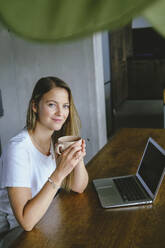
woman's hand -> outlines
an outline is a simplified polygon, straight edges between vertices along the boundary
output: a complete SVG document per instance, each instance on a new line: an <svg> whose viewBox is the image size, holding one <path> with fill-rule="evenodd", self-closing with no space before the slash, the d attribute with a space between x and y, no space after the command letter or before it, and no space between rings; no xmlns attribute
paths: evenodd
<svg viewBox="0 0 165 248"><path fill-rule="evenodd" d="M82 153L84 154L83 158L86 154L86 146L84 138L82 141Z"/></svg>
<svg viewBox="0 0 165 248"><path fill-rule="evenodd" d="M86 145L85 144L85 140L82 140L82 142L80 145L80 141L76 142L70 146L64 151L63 151L61 155L56 154L57 169L54 172L51 177L58 183L61 184L65 177L72 172L72 170L76 167L86 154L86 150L85 149Z"/></svg>

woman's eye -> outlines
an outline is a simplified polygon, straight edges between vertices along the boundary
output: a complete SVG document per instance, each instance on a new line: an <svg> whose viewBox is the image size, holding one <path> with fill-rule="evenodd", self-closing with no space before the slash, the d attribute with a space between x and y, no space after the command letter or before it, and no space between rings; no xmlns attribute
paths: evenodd
<svg viewBox="0 0 165 248"><path fill-rule="evenodd" d="M50 103L47 105L51 108L55 108L55 104L54 103Z"/></svg>
<svg viewBox="0 0 165 248"><path fill-rule="evenodd" d="M65 110L66 109L69 109L69 105L64 105Z"/></svg>

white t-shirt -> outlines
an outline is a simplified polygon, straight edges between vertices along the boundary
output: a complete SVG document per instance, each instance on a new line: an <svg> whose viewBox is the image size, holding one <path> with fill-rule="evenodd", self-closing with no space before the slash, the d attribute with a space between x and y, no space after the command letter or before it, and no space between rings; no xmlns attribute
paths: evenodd
<svg viewBox="0 0 165 248"><path fill-rule="evenodd" d="M5 213L11 217L13 214L10 204L6 187L26 187L31 188L33 198L40 190L46 182L48 178L56 168L55 156L53 146L51 143L51 155L47 156L41 153L33 144L27 130L23 129L19 134L12 138L11 138L9 142L5 148L1 157L0 164L0 209L1 213ZM12 223L9 223L11 227L12 227Z"/></svg>

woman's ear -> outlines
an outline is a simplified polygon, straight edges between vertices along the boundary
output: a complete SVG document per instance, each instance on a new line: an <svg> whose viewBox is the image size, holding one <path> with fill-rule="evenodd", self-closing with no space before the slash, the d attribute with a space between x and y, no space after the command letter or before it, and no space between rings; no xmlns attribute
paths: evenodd
<svg viewBox="0 0 165 248"><path fill-rule="evenodd" d="M32 102L32 109L34 113L37 113L37 105L33 100Z"/></svg>

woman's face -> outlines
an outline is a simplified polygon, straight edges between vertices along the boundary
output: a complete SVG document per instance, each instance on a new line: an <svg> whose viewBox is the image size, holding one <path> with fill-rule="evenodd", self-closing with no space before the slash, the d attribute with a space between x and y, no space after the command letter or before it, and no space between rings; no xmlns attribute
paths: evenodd
<svg viewBox="0 0 165 248"><path fill-rule="evenodd" d="M67 90L63 88L57 87L52 89L49 92L45 93L39 103L38 109L34 107L33 108L34 111L38 113L38 120L39 124L52 131L56 131L60 130L68 117L69 113L69 95Z"/></svg>

